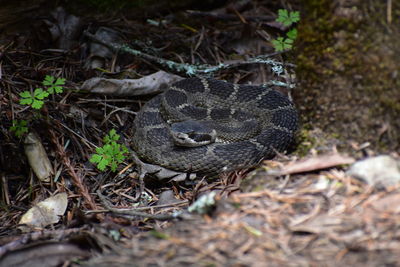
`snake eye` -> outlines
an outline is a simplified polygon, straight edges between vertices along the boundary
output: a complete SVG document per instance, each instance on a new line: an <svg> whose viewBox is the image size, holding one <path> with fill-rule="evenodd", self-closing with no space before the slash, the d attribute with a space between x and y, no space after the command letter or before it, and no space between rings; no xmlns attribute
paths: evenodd
<svg viewBox="0 0 400 267"><path fill-rule="evenodd" d="M170 128L170 132L176 146L180 146L191 147L196 147L206 145L215 142L216 136L216 131L205 124L201 122L189 120L190 121L185 121L172 124Z"/></svg>

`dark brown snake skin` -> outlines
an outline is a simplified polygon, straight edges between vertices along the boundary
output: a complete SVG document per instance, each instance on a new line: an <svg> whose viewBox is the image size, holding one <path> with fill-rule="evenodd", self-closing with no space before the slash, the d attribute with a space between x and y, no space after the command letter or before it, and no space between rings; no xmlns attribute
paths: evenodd
<svg viewBox="0 0 400 267"><path fill-rule="evenodd" d="M292 102L285 96L279 92L267 87L233 84L213 79L199 78L188 78L175 83L165 92L148 101L137 115L134 122L134 131L133 148L142 160L176 171L206 174L217 174L224 171L229 171L254 165L258 163L263 159L273 157L277 151L284 151L292 141L298 125L298 114ZM175 116L183 116L182 121L189 120L209 121L214 120L224 121L231 118L241 121L249 114L257 119L257 126L250 129L237 129L234 131L254 131L248 136L244 133L247 139L231 142L216 142L208 145L196 147L183 147L175 145L168 129L169 125L166 120L172 120L164 114L165 109L173 115L176 122Z"/></svg>

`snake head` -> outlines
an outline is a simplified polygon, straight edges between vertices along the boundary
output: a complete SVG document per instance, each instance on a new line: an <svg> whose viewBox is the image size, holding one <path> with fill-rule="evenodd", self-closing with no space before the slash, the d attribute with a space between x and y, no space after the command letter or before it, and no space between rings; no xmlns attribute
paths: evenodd
<svg viewBox="0 0 400 267"><path fill-rule="evenodd" d="M188 120L181 122L173 123L170 127L170 132L173 139L175 145L179 146L190 147L195 147L207 145L215 142L217 134L216 130L208 126L200 121Z"/></svg>

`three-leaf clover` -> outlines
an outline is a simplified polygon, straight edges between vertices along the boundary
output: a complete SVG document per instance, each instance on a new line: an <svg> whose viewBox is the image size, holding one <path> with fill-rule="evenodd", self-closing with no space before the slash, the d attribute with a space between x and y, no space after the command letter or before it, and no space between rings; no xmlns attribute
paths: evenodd
<svg viewBox="0 0 400 267"><path fill-rule="evenodd" d="M282 51L291 49L293 46L294 41L297 37L297 29L294 28L292 29L286 33L286 38L282 37L278 37L277 39L271 41L276 51ZM285 26L289 27L290 26L294 23L299 21L300 19L300 13L297 11L293 11L289 12L288 10L284 9L279 9L278 12L278 17L276 21L281 23Z"/></svg>
<svg viewBox="0 0 400 267"><path fill-rule="evenodd" d="M43 80L42 84L47 87L47 92L49 92L51 94L58 93L62 93L63 91L63 86L65 83L65 78L55 78L54 76L46 75L44 80Z"/></svg>
<svg viewBox="0 0 400 267"><path fill-rule="evenodd" d="M97 168L102 171L104 171L107 166L110 165L114 166L112 157L113 153L113 150L110 144L100 147L96 148L96 150L97 154L92 155L90 162L95 163L97 163Z"/></svg>
<svg viewBox="0 0 400 267"><path fill-rule="evenodd" d="M36 88L33 93L33 95L31 92L27 91L22 92L19 94L21 98L20 100L20 104L25 105L29 105L33 108L35 109L39 109L43 106L44 102L43 99L49 96L49 93L41 88Z"/></svg>
<svg viewBox="0 0 400 267"><path fill-rule="evenodd" d="M120 137L113 128L109 133L109 134L104 137L103 140L105 144L101 147L96 148L96 154L93 154L91 158L90 157L90 162L97 163L97 168L102 171L104 171L108 165L112 171L115 171L120 163L122 163L125 159L125 155L129 150L123 145L117 143Z"/></svg>
<svg viewBox="0 0 400 267"><path fill-rule="evenodd" d="M27 121L26 120L22 120L18 121L19 120L13 120L12 122L12 126L10 127L10 131L14 132L14 133L19 139L24 133L28 132L27 123Z"/></svg>
<svg viewBox="0 0 400 267"><path fill-rule="evenodd" d="M292 48L294 41L297 37L297 29L293 29L286 33L287 38L279 37L275 40L272 40L272 43L276 51L283 51Z"/></svg>
<svg viewBox="0 0 400 267"><path fill-rule="evenodd" d="M42 88L36 88L33 93L26 91L20 93L21 98L20 100L20 104L25 105L30 105L32 108L39 109L43 106L44 102L43 100L49 96L49 94L60 93L64 92L63 91L63 86L61 86L65 84L65 78L56 78L52 76L46 74L45 78L42 83L46 88L44 91Z"/></svg>
<svg viewBox="0 0 400 267"><path fill-rule="evenodd" d="M24 91L19 94L20 98L19 103L22 105L28 105L35 109L41 109L46 99L50 94L59 93L63 93L63 86L65 83L65 78L56 78L47 74L42 82L45 89L40 88L36 88L33 92L28 91ZM10 127L10 131L14 132L17 137L21 137L24 133L28 131L27 122L23 120L19 122L14 119L12 127Z"/></svg>
<svg viewBox="0 0 400 267"><path fill-rule="evenodd" d="M294 40L287 38L279 37L275 40L272 40L272 43L276 51L283 51L289 49L291 49L293 44Z"/></svg>
<svg viewBox="0 0 400 267"><path fill-rule="evenodd" d="M284 9L279 9L278 12L278 17L276 20L276 21L281 23L285 26L289 27L290 26L294 23L298 22L300 19L300 15L299 11L293 11L289 12L288 10Z"/></svg>
<svg viewBox="0 0 400 267"><path fill-rule="evenodd" d="M121 136L117 134L115 129L111 129L113 130L110 130L109 134L104 137L103 140L106 143L110 143L114 141L118 141L120 137Z"/></svg>
<svg viewBox="0 0 400 267"><path fill-rule="evenodd" d="M297 38L297 28L296 30L295 28L287 32L287 34L286 34L289 39L294 40Z"/></svg>

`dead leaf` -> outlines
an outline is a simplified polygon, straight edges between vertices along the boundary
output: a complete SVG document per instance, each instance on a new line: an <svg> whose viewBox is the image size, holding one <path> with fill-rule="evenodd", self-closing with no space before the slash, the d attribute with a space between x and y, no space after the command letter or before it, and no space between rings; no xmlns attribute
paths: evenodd
<svg viewBox="0 0 400 267"><path fill-rule="evenodd" d="M159 71L155 73L138 79L112 79L100 78L96 77L85 81L81 87L82 90L86 90L92 93L96 93L108 95L129 96L133 96L150 94L159 93L165 90L169 85L182 79L180 76L174 75L163 71Z"/></svg>
<svg viewBox="0 0 400 267"><path fill-rule="evenodd" d="M58 222L61 216L65 213L68 203L67 198L67 194L64 192L48 198L45 200L40 202L26 212L21 218L19 224L23 224L18 228L25 232L30 230L32 228L42 228L48 225L53 224Z"/></svg>
<svg viewBox="0 0 400 267"><path fill-rule="evenodd" d="M356 160L351 157L338 154L332 154L330 155L326 155L318 156L294 162L284 166L279 170L272 170L268 171L269 174L278 175L285 175L299 173L309 172L333 167L346 164L352 164Z"/></svg>
<svg viewBox="0 0 400 267"><path fill-rule="evenodd" d="M28 159L28 161L33 171L40 181L46 182L50 182L50 177L53 173L53 170L50 161L44 148L41 142L39 137L34 133L30 132L26 137L24 141L24 147L25 153Z"/></svg>

